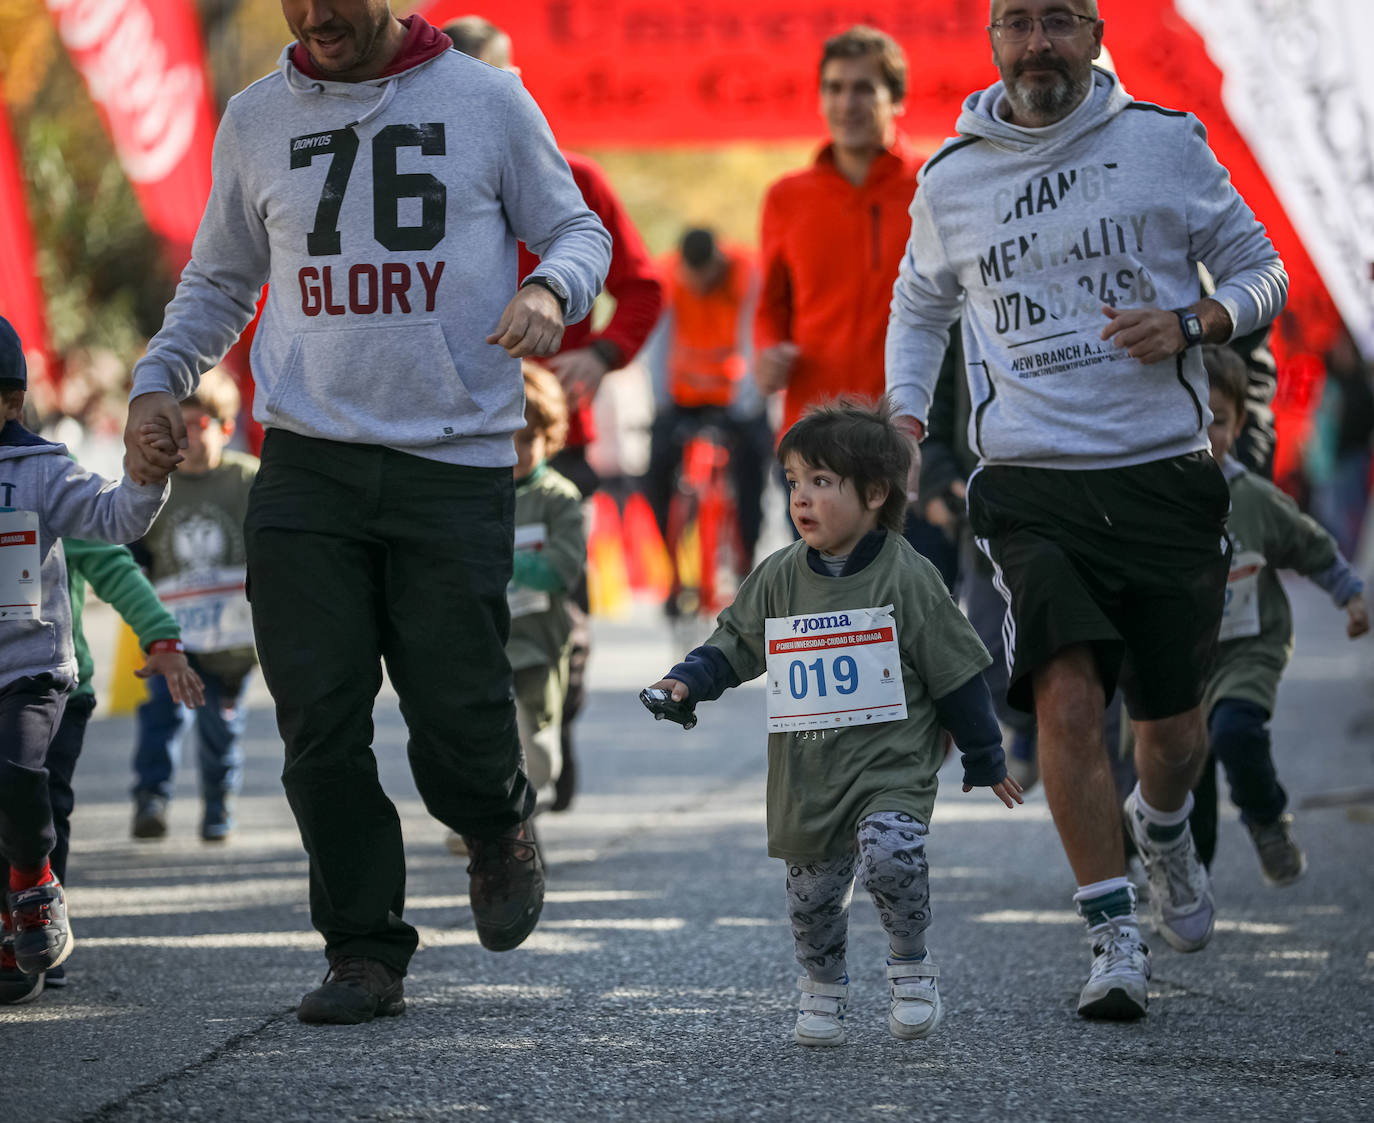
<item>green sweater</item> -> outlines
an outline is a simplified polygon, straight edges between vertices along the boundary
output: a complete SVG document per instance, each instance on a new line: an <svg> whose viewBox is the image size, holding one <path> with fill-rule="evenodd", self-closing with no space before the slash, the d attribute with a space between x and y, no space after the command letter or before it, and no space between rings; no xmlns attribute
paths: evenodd
<svg viewBox="0 0 1374 1123"><path fill-rule="evenodd" d="M572 627L566 604L566 592L575 585L586 566L586 543L580 491L566 478L542 462L530 475L516 482L515 524L517 541L509 599L512 610L511 634L506 650L514 671L536 666L558 666ZM526 540L539 541L537 547Z"/></svg>
<svg viewBox="0 0 1374 1123"><path fill-rule="evenodd" d="M767 810L769 854L792 862L819 861L851 853L859 821L878 811L905 812L928 825L935 801L938 771L944 759L944 738L934 703L978 674L992 660L972 627L951 598L935 568L898 535L889 533L877 557L858 573L834 578L817 574L807 565L807 544L801 540L768 556L744 581L733 603L719 615L717 630L705 642L721 651L743 683L765 672L765 620L809 613L834 613L893 605L907 716L904 720L827 729L768 734Z"/></svg>
<svg viewBox="0 0 1374 1123"><path fill-rule="evenodd" d="M1217 659L1207 685L1204 707L1208 714L1219 699L1228 698L1250 701L1273 713L1279 681L1294 646L1291 606L1279 578L1280 569L1290 569L1309 577L1324 576L1342 561L1335 539L1316 522L1300 512L1293 500L1272 484L1229 458L1222 465L1230 486L1232 510L1226 527L1234 545L1231 578ZM1351 584L1347 582L1327 588L1343 602L1349 599Z"/></svg>
<svg viewBox="0 0 1374 1123"><path fill-rule="evenodd" d="M112 606L134 631L143 650L160 639L181 638L175 619L159 601L151 585L126 546L69 538L63 541L67 564L74 644L78 670L78 685L73 695L94 695L93 660L82 628L82 614L88 584L99 598Z"/></svg>

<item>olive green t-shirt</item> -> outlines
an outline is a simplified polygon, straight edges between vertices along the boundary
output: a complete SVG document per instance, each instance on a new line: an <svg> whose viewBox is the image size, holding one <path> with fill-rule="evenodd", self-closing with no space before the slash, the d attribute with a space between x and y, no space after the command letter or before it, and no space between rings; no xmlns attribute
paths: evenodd
<svg viewBox="0 0 1374 1123"><path fill-rule="evenodd" d="M771 555L744 581L733 603L719 615L717 629L706 642L721 651L742 682L764 673L766 619L893 605L907 717L900 721L768 734L767 822L769 855L795 862L817 861L852 853L859 821L878 811L906 812L927 825L930 821L945 744L933 701L952 692L991 663L986 649L949 594L935 568L898 535L889 533L876 558L860 572L840 577L823 576L809 569L806 543L800 541Z"/></svg>

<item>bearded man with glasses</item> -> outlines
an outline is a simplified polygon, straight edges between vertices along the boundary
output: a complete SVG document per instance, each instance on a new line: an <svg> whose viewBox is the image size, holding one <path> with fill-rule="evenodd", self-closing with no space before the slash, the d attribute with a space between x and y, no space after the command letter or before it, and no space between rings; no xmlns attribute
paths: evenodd
<svg viewBox="0 0 1374 1123"><path fill-rule="evenodd" d="M1200 698L1217 641L1229 569L1227 484L1208 453L1208 392L1200 344L1226 342L1270 323L1284 305L1288 279L1276 251L1206 143L1205 128L1190 114L1131 99L1114 75L1095 67L1106 27L1093 0L993 0L987 33L1001 80L967 98L953 138L924 165L912 209L912 230L895 289L886 343L887 387L907 428L920 439L952 322L960 316L972 407L968 438L981 463L968 482L969 520L1007 601L1008 701L1038 718L1040 761L1047 799L1078 886L1074 900L1088 927L1094 959L1077 1011L1091 1018L1137 1018L1147 1011L1150 953L1140 936L1122 848L1123 815L1149 872L1152 924L1170 947L1187 953L1205 947L1214 928L1213 894L1187 828L1192 786L1208 753ZM1119 808L1101 737L1103 708L1119 682L1134 726L1139 784ZM1202 297L1198 264L1216 281L1212 296Z"/></svg>

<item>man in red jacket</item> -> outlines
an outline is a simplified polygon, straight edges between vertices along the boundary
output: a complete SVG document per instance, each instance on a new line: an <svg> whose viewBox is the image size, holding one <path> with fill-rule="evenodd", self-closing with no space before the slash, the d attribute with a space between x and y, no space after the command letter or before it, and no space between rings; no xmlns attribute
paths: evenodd
<svg viewBox="0 0 1374 1123"><path fill-rule="evenodd" d="M869 27L856 26L826 41L819 68L820 107L831 137L810 167L788 174L770 187L763 204L761 242L763 286L756 319L756 378L763 392L784 391L783 433L811 404L846 392L876 398L884 392L884 342L892 291L910 228L908 214L921 161L897 129L906 90L907 68L902 49L890 36Z"/></svg>
<svg viewBox="0 0 1374 1123"><path fill-rule="evenodd" d="M573 481L586 498L600 482L586 459L586 449L595 436L591 404L601 381L608 372L623 367L635 357L659 318L663 300L662 284L642 239L600 167L583 155L562 151L588 207L597 214L612 237L612 257L604 288L616 299L615 313L600 332L592 331L592 315L566 328L559 353L543 361L558 377L569 400L569 429L564 449L551 461L553 467ZM584 578L568 600L573 619L572 652L562 729L563 768L550 810L565 810L570 804L577 780L571 726L585 699L584 676L589 647L587 587ZM463 16L444 27L457 50L496 67L520 73L511 63L510 35L480 16ZM519 248L519 277L528 276L539 261L522 243ZM884 330L887 304L883 304Z"/></svg>

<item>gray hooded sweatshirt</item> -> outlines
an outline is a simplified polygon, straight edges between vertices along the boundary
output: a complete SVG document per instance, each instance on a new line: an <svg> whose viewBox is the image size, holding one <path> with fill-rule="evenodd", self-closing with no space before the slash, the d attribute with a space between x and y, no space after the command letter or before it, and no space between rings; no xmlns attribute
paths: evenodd
<svg viewBox="0 0 1374 1123"><path fill-rule="evenodd" d="M499 468L515 463L511 434L523 426L523 385L518 361L485 341L517 287L517 241L524 241L541 260L534 275L551 278L568 293L567 322L586 316L609 267L610 237L583 199L541 113L516 76L450 50L390 77L355 83L314 80L297 71L286 48L276 71L231 98L215 138L212 193L164 325L135 369L132 395L164 390L184 398L251 321L263 282L271 283L250 354L256 386L253 415L263 426L336 441L383 445L434 460Z"/></svg>
<svg viewBox="0 0 1374 1123"><path fill-rule="evenodd" d="M1274 319L1286 299L1287 276L1273 246L1206 143L1205 129L1193 115L1131 100L1114 75L1094 68L1094 85L1085 100L1062 121L1040 130L1014 126L1001 117L1002 82L969 97L957 122L958 133L923 166L911 210L913 229L894 290L886 347L887 386L898 412L924 421L952 322L960 316L972 406L968 441L983 462L1064 468L1104 468L1148 462L1207 448L1208 390L1199 347L1147 366L1099 337L1108 320L1101 307L1178 309L1201 297L1198 263L1205 266L1239 337Z"/></svg>
<svg viewBox="0 0 1374 1123"><path fill-rule="evenodd" d="M10 422L0 429L0 510L32 511L38 516L41 595L39 619L0 619L0 688L22 677L51 674L63 688L75 685L77 675L66 565L61 537L77 537L124 544L144 536L157 516L169 490L169 484L138 485L127 476L118 484L87 471L68 457L66 446L49 442Z"/></svg>

